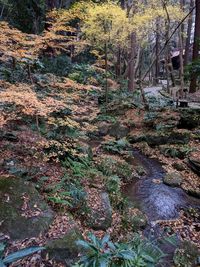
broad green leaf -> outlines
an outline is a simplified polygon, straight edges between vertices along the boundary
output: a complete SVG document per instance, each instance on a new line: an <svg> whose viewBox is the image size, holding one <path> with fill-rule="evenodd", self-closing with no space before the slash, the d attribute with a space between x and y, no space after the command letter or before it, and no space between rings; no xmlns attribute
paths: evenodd
<svg viewBox="0 0 200 267"><path fill-rule="evenodd" d="M107 243L108 243L108 242L110 238L110 234L109 236L108 234L104 236L101 242L102 244L103 245Z"/></svg>
<svg viewBox="0 0 200 267"><path fill-rule="evenodd" d="M151 263L155 263L155 261L152 257L148 255L143 253L142 256L145 260Z"/></svg>
<svg viewBox="0 0 200 267"><path fill-rule="evenodd" d="M5 247L6 247L4 243L0 243L0 257L4 251Z"/></svg>
<svg viewBox="0 0 200 267"><path fill-rule="evenodd" d="M91 249L91 247L89 243L83 240L79 240L75 243L78 245L86 249L92 250Z"/></svg>
<svg viewBox="0 0 200 267"><path fill-rule="evenodd" d="M164 241L174 246L177 246L178 242L178 239L176 235L171 235L173 236L166 237L165 236Z"/></svg>
<svg viewBox="0 0 200 267"><path fill-rule="evenodd" d="M101 259L99 262L99 267L108 267L108 260L104 259Z"/></svg>
<svg viewBox="0 0 200 267"><path fill-rule="evenodd" d="M6 264L8 264L16 261L27 256L42 250L45 248L43 247L29 247L31 248L26 248L11 254L4 258L3 261Z"/></svg>
<svg viewBox="0 0 200 267"><path fill-rule="evenodd" d="M133 260L136 256L134 252L133 251L129 251L123 250L125 251L120 251L117 255L117 257L122 259L129 260Z"/></svg>

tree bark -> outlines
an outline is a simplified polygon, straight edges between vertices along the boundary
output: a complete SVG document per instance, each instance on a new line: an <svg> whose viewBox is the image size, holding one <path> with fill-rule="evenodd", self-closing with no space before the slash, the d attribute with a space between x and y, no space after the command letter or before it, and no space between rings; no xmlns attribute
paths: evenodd
<svg viewBox="0 0 200 267"><path fill-rule="evenodd" d="M184 50L183 52L183 44L184 40L183 42L184 30L184 24L182 24L182 27L179 28L179 47L180 55L179 53L180 65L180 83L181 89L180 87L181 97L183 97L184 85L184 69L183 54ZM184 0L180 0L180 7L184 12Z"/></svg>
<svg viewBox="0 0 200 267"><path fill-rule="evenodd" d="M133 32L131 35L131 50L129 55L128 70L128 91L132 92L133 91L135 90L135 58L136 50L135 52L136 46L136 34Z"/></svg>
<svg viewBox="0 0 200 267"><path fill-rule="evenodd" d="M106 74L105 87L105 92L106 106L108 103L108 46L106 41L105 45L104 50L105 48L105 70Z"/></svg>
<svg viewBox="0 0 200 267"><path fill-rule="evenodd" d="M190 51L191 37L192 31L193 17L193 13L191 13L188 20L187 30L187 34L185 48L184 62L184 66L186 66L188 64L189 60ZM191 0L190 5L191 10L194 5L194 0Z"/></svg>
<svg viewBox="0 0 200 267"><path fill-rule="evenodd" d="M156 86L159 82L159 78L160 64L160 59L159 55L160 47L160 40L159 25L159 19L157 19L156 26L156 41L155 54L156 58L155 65L155 72L154 83Z"/></svg>
<svg viewBox="0 0 200 267"><path fill-rule="evenodd" d="M199 52L200 48L199 50L200 31L200 0L197 0L195 1L196 5L196 9L195 26L194 40L193 51L193 62L194 62L200 58ZM198 77L196 73L193 73L191 78L190 89L190 93L192 93L196 92L197 84L197 77Z"/></svg>

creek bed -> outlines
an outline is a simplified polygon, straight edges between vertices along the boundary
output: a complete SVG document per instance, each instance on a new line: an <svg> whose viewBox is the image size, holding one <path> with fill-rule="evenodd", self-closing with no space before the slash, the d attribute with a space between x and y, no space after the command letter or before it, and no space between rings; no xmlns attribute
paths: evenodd
<svg viewBox="0 0 200 267"><path fill-rule="evenodd" d="M132 164L136 165L141 166L145 169L146 173L141 179L130 184L125 187L125 193L128 197L130 201L134 202L140 210L144 212L148 218L149 223L158 220L170 220L178 217L178 213L181 208L194 207L200 207L200 200L190 196L184 191L180 188L171 187L162 183L163 178L165 174L165 171L162 166L157 160L153 159L147 157L137 150L133 150L133 157Z"/></svg>

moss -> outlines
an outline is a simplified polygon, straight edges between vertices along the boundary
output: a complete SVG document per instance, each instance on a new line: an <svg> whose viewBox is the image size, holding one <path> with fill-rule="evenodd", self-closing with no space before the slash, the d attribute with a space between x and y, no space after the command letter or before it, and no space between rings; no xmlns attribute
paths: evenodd
<svg viewBox="0 0 200 267"><path fill-rule="evenodd" d="M78 258L78 254L81 252L79 247L78 247L76 243L79 239L83 239L80 233L77 229L72 229L63 237L62 238L51 241L46 245L46 251L44 251L44 255L48 254L49 258L67 264L66 266L71 266L72 263L76 262Z"/></svg>
<svg viewBox="0 0 200 267"><path fill-rule="evenodd" d="M31 183L25 182L21 179L8 177L0 177L0 221L4 222L1 224L1 232L10 236L12 240L18 239L22 239L31 237L36 236L47 229L53 218L53 214L46 203L42 199L37 191ZM34 217L28 218L22 215L23 195L25 194L29 197L28 208L29 210L33 211L35 210L34 206L36 205L41 211L39 215Z"/></svg>

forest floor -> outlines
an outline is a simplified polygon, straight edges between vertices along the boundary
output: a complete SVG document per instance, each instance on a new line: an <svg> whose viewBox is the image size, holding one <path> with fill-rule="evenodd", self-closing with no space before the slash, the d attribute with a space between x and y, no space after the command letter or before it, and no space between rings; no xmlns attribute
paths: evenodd
<svg viewBox="0 0 200 267"><path fill-rule="evenodd" d="M37 125L34 115L23 114L23 110L16 110L17 106L9 106L8 102L10 90L8 84L1 81L1 89L0 96L2 103L2 126L0 139L1 159L1 167L0 176L6 178L17 177L33 183L40 194L54 212L53 222L49 225L49 229L39 235L16 240L9 236L9 229L0 231L0 240L9 242L7 252L33 245L44 245L48 247L52 240L57 240L64 237L73 229L78 229L83 238L87 238L87 232L93 232L101 238L106 232L110 234L113 240L119 241L130 240L136 231L143 235L148 218L139 208L131 205L126 206L123 188L125 184L133 185L137 180L142 178L147 170L141 165L129 163L131 150L137 148L146 156L158 160L167 174L171 175L170 181L159 180L155 178L152 182L156 184L165 182L170 186L178 187L198 199L200 195L200 180L198 175L194 173L188 164L188 158L200 163L200 138L199 121L200 115L198 111L189 109L177 109L170 105L170 97L166 97L159 93L160 88L149 88L145 89L150 105L150 111L145 111L142 106L138 105L139 95L126 95L115 90L117 84L111 80L111 100L106 107L101 102L103 93L100 87L79 84L69 79L61 79L55 76L46 74L30 89L40 98L48 99L51 104L59 98L61 108L52 112L46 119L39 115L39 125ZM188 207L180 210L179 218L161 219L154 222L169 230L170 235L176 233L181 240L188 240L199 247L200 234L199 207ZM52 258L50 252L41 257L40 253L16 263L10 266L67 266ZM34 205L30 208L30 196L25 197L20 195L23 201L18 208L23 216L28 213L27 220L35 219L43 212ZM3 197L7 196L7 202L12 204L12 196L5 192ZM10 218L0 218L0 226L8 222ZM105 202L101 195L106 192L110 199ZM21 85L13 89L18 94ZM124 213L128 214L126 221ZM32 109L29 104L28 109Z"/></svg>

